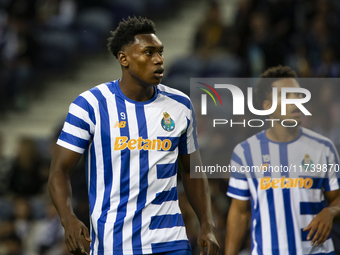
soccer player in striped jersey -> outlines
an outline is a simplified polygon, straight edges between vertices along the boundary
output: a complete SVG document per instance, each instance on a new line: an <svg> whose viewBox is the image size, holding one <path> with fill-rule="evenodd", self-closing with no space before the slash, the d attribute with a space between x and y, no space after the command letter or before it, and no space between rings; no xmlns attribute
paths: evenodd
<svg viewBox="0 0 340 255"><path fill-rule="evenodd" d="M312 171L311 165L326 164L339 164L339 158L335 146L329 139L298 125L294 127L283 127L279 121L273 121L274 125L268 129L258 133L236 146L232 155L231 164L241 171L230 178L228 193L232 200L227 220L227 229L225 255L237 255L250 223L251 231L252 255L305 255L309 254L326 255L335 254L330 234L334 218L340 214L340 200L339 181L334 171L326 170L326 172L318 173ZM288 67L277 66L269 69L261 75L261 79L255 88L254 97L258 104L258 110L261 106L264 110L270 109L272 102L272 87L277 87L278 102L281 101L281 87L299 87L295 72ZM281 107L279 102L276 111L270 115L271 120L293 119L300 124L301 112L294 104L287 105L285 116L281 116ZM263 171L281 165L286 166L295 166L298 171ZM246 173L240 169L246 166L262 166L262 171L256 173L252 172ZM288 93L286 98L300 98L302 94ZM329 206L325 207L325 196L329 202ZM299 166L305 166L301 172ZM273 78L269 83L267 78ZM296 123L291 121L290 125Z"/></svg>
<svg viewBox="0 0 340 255"><path fill-rule="evenodd" d="M60 216L65 232L65 243L73 254L87 254L81 241L82 236L90 243L90 255L151 254L160 254L177 255L192 254L178 202L177 187L177 162L182 170L182 180L186 194L202 226L197 240L203 255L205 245L209 254L217 254L218 246L214 233L214 224L212 219L209 190L206 177L190 179L190 157L200 163L196 131L195 115L190 99L179 91L160 84L163 74L163 45L155 34L154 22L144 18L130 18L121 22L109 39L108 48L118 60L122 70L121 79L99 85L83 93L72 103L52 159L49 183L49 192ZM83 153L86 161L86 171L90 208L90 232L73 213L71 201L70 173Z"/></svg>

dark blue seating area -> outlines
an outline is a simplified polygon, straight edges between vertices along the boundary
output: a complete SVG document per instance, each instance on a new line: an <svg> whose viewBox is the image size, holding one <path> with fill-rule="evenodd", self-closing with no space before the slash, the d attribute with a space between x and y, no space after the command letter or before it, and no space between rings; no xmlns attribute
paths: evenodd
<svg viewBox="0 0 340 255"><path fill-rule="evenodd" d="M156 21L174 15L184 1L158 0L141 0L137 1L131 0L55 0L0 0L0 88L2 92L0 98L0 116L11 110L24 110L29 106L18 102L27 101L28 92L44 89L44 80L47 76L49 80L55 75L72 73L81 57L92 54L107 53L107 39L110 35L110 31L115 29L120 20L129 16L145 16Z"/></svg>

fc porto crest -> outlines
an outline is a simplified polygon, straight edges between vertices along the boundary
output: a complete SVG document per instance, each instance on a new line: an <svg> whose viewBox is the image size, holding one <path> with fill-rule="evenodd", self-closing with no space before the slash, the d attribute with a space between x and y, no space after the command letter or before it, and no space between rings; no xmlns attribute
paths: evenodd
<svg viewBox="0 0 340 255"><path fill-rule="evenodd" d="M175 126L175 123L173 119L171 118L169 113L165 112L163 112L163 117L161 121L161 125L164 130L169 132L174 130Z"/></svg>
<svg viewBox="0 0 340 255"><path fill-rule="evenodd" d="M302 167L307 171L309 171L311 169L311 165L314 165L314 163L309 155L310 154L306 154L305 153L304 158L301 163Z"/></svg>

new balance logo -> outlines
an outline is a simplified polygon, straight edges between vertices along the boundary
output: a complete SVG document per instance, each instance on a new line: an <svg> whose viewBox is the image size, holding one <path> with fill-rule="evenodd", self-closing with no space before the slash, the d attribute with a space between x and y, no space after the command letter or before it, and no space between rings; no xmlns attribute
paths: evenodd
<svg viewBox="0 0 340 255"><path fill-rule="evenodd" d="M116 122L113 128L124 128L126 125L126 121L119 121L121 122L117 121Z"/></svg>

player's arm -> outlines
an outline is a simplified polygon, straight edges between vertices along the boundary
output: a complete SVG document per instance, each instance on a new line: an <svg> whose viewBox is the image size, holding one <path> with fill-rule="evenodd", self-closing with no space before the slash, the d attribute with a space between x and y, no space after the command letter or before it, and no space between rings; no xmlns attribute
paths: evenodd
<svg viewBox="0 0 340 255"><path fill-rule="evenodd" d="M198 178L190 178L190 157L192 162L195 162L195 165L202 165L199 150L196 150L194 153L186 155L187 154L180 154L178 158L179 166L181 173L183 184L188 200L196 214L199 220L201 228L198 238L197 242L201 252L200 255L204 254L204 247L207 246L207 254L209 255L218 254L219 246L216 239L214 232L215 227L213 221L211 208L211 204L209 188L208 181L204 173Z"/></svg>
<svg viewBox="0 0 340 255"><path fill-rule="evenodd" d="M225 255L237 255L245 238L248 229L251 212L250 209L250 204L249 200L243 200L233 199L228 213L226 231L227 229L225 244Z"/></svg>
<svg viewBox="0 0 340 255"><path fill-rule="evenodd" d="M311 240L311 245L315 245L317 246L325 242L329 236L331 231L334 220L340 218L340 190L334 190L332 191L325 192L325 195L329 202L329 206L325 208L318 214L316 216L304 230L305 231L309 231L307 238L307 240Z"/></svg>
<svg viewBox="0 0 340 255"><path fill-rule="evenodd" d="M73 211L72 204L72 193L70 179L71 171L77 164L82 155L72 151L58 145L56 145L52 159L48 184L48 187L51 199L57 210L61 220L61 222L65 230L65 242L70 252L74 254L87 254L80 236L84 236L86 241L91 242L91 241L87 227L77 218Z"/></svg>

